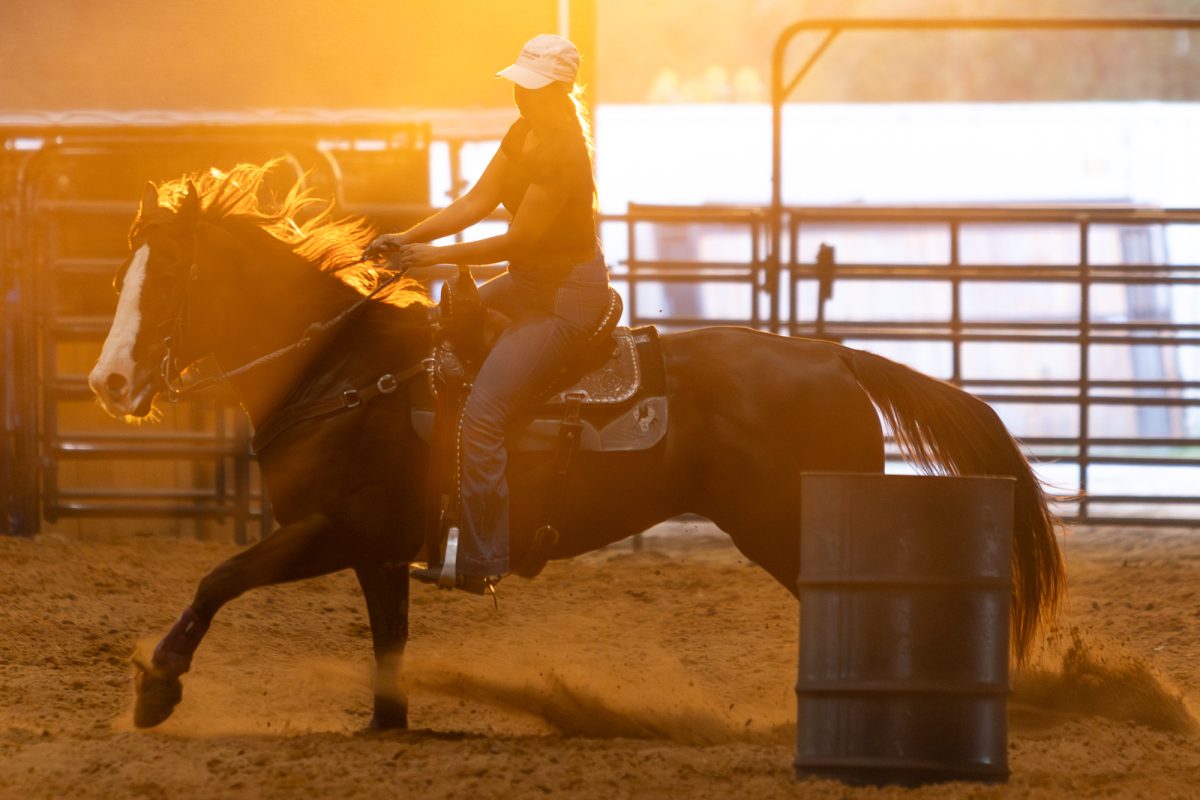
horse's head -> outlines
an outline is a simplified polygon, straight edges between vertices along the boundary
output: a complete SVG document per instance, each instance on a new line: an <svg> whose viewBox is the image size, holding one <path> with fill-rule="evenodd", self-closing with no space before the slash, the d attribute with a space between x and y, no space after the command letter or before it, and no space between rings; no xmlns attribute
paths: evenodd
<svg viewBox="0 0 1200 800"><path fill-rule="evenodd" d="M118 417L140 419L150 415L155 395L168 388L167 382L177 371L177 364L186 358L183 326L191 282L196 278L195 233L200 203L195 187L189 184L187 195L176 211L159 206L156 187L147 184L138 214L130 232L130 256L119 269L113 284L119 295L115 317L97 363L89 377L89 385L108 413Z"/></svg>
<svg viewBox="0 0 1200 800"><path fill-rule="evenodd" d="M155 396L164 391L170 398L227 379L250 414L273 411L294 382L323 350L305 347L310 329L353 306L380 279L375 271L360 263L360 252L373 235L363 219L333 219L332 205L314 197L297 181L283 201L264 208L258 201L263 182L276 162L263 165L239 164L227 172L214 169L147 188L129 236L130 255L116 275L117 312L89 384L108 413L131 420L150 416ZM376 301L397 306L429 304L415 284L396 283ZM205 369L198 363L211 357L212 363Z"/></svg>

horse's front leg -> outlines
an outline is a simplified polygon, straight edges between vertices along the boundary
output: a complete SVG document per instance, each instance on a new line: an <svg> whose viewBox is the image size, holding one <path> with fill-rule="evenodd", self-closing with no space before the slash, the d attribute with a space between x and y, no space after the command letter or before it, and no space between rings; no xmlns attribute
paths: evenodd
<svg viewBox="0 0 1200 800"><path fill-rule="evenodd" d="M154 650L149 663L136 659L134 724L141 728L157 726L168 718L183 696L179 677L190 669L193 656L218 610L225 604L253 588L324 575L350 566L347 549L336 534L336 527L324 515L314 514L277 530L272 535L219 565L201 580L192 603Z"/></svg>
<svg viewBox="0 0 1200 800"><path fill-rule="evenodd" d="M407 728L407 702L401 682L402 657L408 637L409 575L407 564L380 564L356 567L356 573L365 598L372 635L376 667L374 687L374 712L370 725L373 730L402 729Z"/></svg>

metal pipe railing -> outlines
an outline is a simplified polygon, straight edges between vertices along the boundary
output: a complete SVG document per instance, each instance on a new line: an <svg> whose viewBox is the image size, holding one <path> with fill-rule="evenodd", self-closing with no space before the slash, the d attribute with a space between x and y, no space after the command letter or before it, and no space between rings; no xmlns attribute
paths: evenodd
<svg viewBox="0 0 1200 800"><path fill-rule="evenodd" d="M920 236L941 235L948 239L945 262L925 263L835 264L837 283L918 282L950 287L943 300L946 315L932 320L844 320L827 314L819 300L812 309L799 306L800 286L816 287L821 278L816 261L800 261L801 249L793 245L783 266L784 284L773 289L754 279L756 265L649 259L633 248L628 263L614 267L614 280L630 278L629 285L680 282L746 287L753 292L777 292L786 311L779 328L789 334L847 341L869 348L872 342L941 342L950 348L949 369L945 377L999 408L1025 405L1078 408L1078 429L1067 436L1022 438L1037 459L1069 461L1086 490L1092 467L1197 467L1200 459L1188 453L1200 444L1197 437L1117 436L1095 424L1093 409L1150 408L1185 410L1200 407L1200 379L1099 379L1092 374L1098 346L1177 347L1200 345L1200 320L1099 320L1091 306L1091 287L1101 285L1185 287L1194 284L1195 265L1121 263L1094 265L1089 228L1100 224L1139 227L1200 224L1200 216L1193 210L1098 207L1023 207L1018 209L961 207L879 208L857 206L842 208L786 208L784 221L791 241L798 243L810 228L868 233L903 226L915 227ZM1019 226L1053 221L1074 227L1078 249L1074 264L965 264L955 240L966 226L980 222ZM1058 283L1076 287L1078 302L1049 319L973 319L960 302L963 288L979 283L1006 285ZM1078 378L971 377L980 372L976 356L963 348L974 344L1075 345ZM680 209L632 207L622 221L630 231L647 224L709 224L705 231L741 228L748 236L755 209L737 208ZM1151 506L1159 495L1122 495L1083 495L1076 517L1092 522L1110 522L1109 517L1090 509L1136 504ZM662 320L635 314L632 323L653 322L675 329L734 322L769 329L769 320L746 317L740 320L675 316ZM1135 518L1150 524L1200 524L1199 520L1154 512ZM1200 486L1196 496L1161 495L1168 507L1200 506Z"/></svg>
<svg viewBox="0 0 1200 800"><path fill-rule="evenodd" d="M62 374L58 354L62 345L99 341L111 322L106 316L64 312L55 294L59 275L70 281L114 272L120 259L100 252L62 252L58 247L62 231L85 222L99 232L112 227L121 238L136 209L131 202L89 196L59 197L46 181L67 163L109 169L113 159L157 153L198 152L279 152L298 180L313 166L339 201L345 202L337 159L323 148L326 140L376 139L426 152L430 127L425 123L301 120L299 124L215 124L167 119L142 123L57 121L5 126L0 131L9 143L23 137L40 140L37 148L29 152L2 151L5 183L0 189L4 216L0 289L14 288L22 294L11 315L6 301L2 314L4 336L16 338L16 350L0 368L0 399L4 407L4 447L0 457L2 531L8 532L9 519L21 519L21 533L36 533L42 518L52 521L60 516L153 516L198 519L234 519L235 537L244 543L250 521L258 516L264 535L269 528L269 504L257 489L247 423L239 416L228 426L220 395L180 410L181 420L198 428L191 436L142 430L107 436L69 432L60 424L60 404L90 397L82 376ZM101 487L80 488L60 485L59 464L63 460L166 460L193 464L194 486L165 494L161 503L146 503L153 491L137 486L108 491ZM15 446L15 461L8 445L10 436ZM408 208L395 203L390 210Z"/></svg>
<svg viewBox="0 0 1200 800"><path fill-rule="evenodd" d="M962 18L902 18L819 19L800 21L785 28L776 39L772 54L770 101L772 109L772 178L769 214L771 232L769 262L771 271L777 275L783 268L782 244L784 240L785 220L782 178L783 153L782 148L783 106L833 43L845 33L868 31L882 32L1013 31L1031 31L1200 30L1200 18L1149 17L1145 18ZM784 65L791 44L796 37L805 32L818 32L824 35L817 47L790 77L784 76ZM779 331L780 298L777 292L772 298L770 330Z"/></svg>
<svg viewBox="0 0 1200 800"><path fill-rule="evenodd" d="M1124 406L1190 409L1200 404L1200 382L1193 380L1101 380L1094 376L1095 347L1105 345L1169 347L1200 345L1200 322L1097 319L1090 298L1093 285L1188 286L1200 281L1200 264L1096 264L1091 232L1102 226L1151 226L1200 224L1200 210L1092 206L773 208L738 206L673 207L632 205L626 214L604 215L602 225L624 227L629 243L629 258L612 265L614 283L627 287L629 321L681 328L709 324L740 324L799 335L870 341L934 341L952 348L948 378L995 404L1034 404L1080 408L1080 430L1074 436L1028 437L1023 441L1038 457L1068 459L1086 483L1089 465L1194 466L1195 438L1125 437L1097 428L1089 410ZM60 431L51 404L88 397L82 379L52 370L30 382L27 360L15 374L6 363L0 387L15 377L44 395L40 414L53 430L34 431L35 453L83 459L211 459L217 478L207 498L201 485L159 493L137 488L113 491L52 485L55 506L63 516L121 515L120 505L132 516L189 516L207 519L231 516L242 533L256 514L264 526L270 520L265 500L256 490L244 421L236 415L228 426L220 406L196 418L217 419L215 432L173 437L143 430L111 437ZM948 237L946 263L837 264L836 279L847 283L882 280L940 282L951 288L945 318L919 321L868 321L809 316L801 309L802 287L820 281L816 265L798 257L809 231L894 229L898 226L923 226ZM1074 228L1079 248L1075 262L1028 265L964 263L958 238L969 225L997 226L1051 224ZM1008 284L1065 284L1078 287L1078 309L1070 309L1074 318L979 320L964 312L963 291L980 282ZM1079 379L973 378L972 353L963 347L979 343L1071 344L1079 348ZM744 317L677 315L665 320L639 308L637 287L651 284L744 287L750 300ZM696 235L718 230L745 238L747 259L712 261L648 257L638 246L639 231L650 225L694 225ZM22 253L6 257L3 274L41 282L49 269L73 275L106 274L117 262L103 254L50 254L45 230L22 229ZM4 318L28 348L42 335L55 342L96 340L107 327L107 320L32 312L24 302L20 320ZM90 217L123 226L133 211L129 203L55 200L35 197L43 221ZM1111 521L1091 514L1088 508L1153 504L1160 496L1145 497L1127 492L1084 499L1079 512L1090 521ZM1200 498L1163 492L1162 503L1172 508L1200 507ZM382 215L421 213L410 204L380 204L370 209ZM785 258L774 236L775 213L792 243ZM41 347L36 361L52 361L54 349ZM1140 522L1162 518L1156 511ZM1171 523L1200 521L1173 517Z"/></svg>

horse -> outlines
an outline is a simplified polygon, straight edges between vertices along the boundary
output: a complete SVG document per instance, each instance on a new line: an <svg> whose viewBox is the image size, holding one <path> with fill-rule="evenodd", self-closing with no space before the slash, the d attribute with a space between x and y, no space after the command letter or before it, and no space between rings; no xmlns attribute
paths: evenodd
<svg viewBox="0 0 1200 800"><path fill-rule="evenodd" d="M1010 642L1016 663L1024 661L1041 626L1058 610L1065 583L1054 514L1026 458L991 406L950 384L877 355L832 343L722 326L662 335L660 343L670 415L664 439L644 454L577 453L562 491L558 538L547 557L560 560L606 546L683 513L699 514L715 523L740 551L796 596L799 567L799 480L805 471L883 473L885 457L884 419L907 459L926 474L1009 476L1015 479ZM159 398L188 390L186 377L212 360L221 367L190 385L227 381L257 430L283 409L372 387L382 373L402 382L418 379L432 343L431 298L420 284L407 278L384 281L380 270L359 258L373 234L364 219L334 218L332 207L297 183L280 203L259 202L270 163L199 173L147 187L129 234L129 256L116 273L117 311L89 383L107 413L135 422L153 415ZM168 718L182 698L181 680L218 610L250 589L353 569L364 595L375 659L373 730L406 728L409 712L399 675L408 634L409 567L424 545L424 493L431 450L412 428L409 394L382 386L370 399L294 424L257 457L278 525L270 535L213 568L197 585L193 599L149 657L135 658L135 725L151 728ZM513 561L529 550L545 493L544 473L510 470Z"/></svg>

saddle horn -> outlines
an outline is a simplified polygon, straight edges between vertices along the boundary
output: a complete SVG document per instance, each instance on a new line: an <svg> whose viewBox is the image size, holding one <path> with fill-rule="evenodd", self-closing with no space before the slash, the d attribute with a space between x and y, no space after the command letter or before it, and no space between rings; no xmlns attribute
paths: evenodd
<svg viewBox="0 0 1200 800"><path fill-rule="evenodd" d="M460 265L458 274L453 282L448 281L443 287L440 303L440 320L443 340L449 343L465 363L477 364L483 357L484 323L488 314L468 265Z"/></svg>
<svg viewBox="0 0 1200 800"><path fill-rule="evenodd" d="M454 291L459 297L464 306L481 305L482 301L469 265L459 265L457 278L455 282Z"/></svg>

